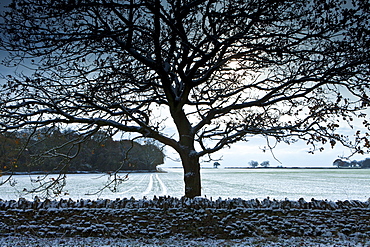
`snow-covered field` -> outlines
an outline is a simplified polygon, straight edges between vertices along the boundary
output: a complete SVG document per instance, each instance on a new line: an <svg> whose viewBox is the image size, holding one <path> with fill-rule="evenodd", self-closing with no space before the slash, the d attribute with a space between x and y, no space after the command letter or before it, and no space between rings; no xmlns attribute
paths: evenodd
<svg viewBox="0 0 370 247"><path fill-rule="evenodd" d="M246 225L253 232L253 236L246 236L236 239L207 237L187 237L174 229L188 224L186 220L202 225L209 216L196 210L195 213L187 213L189 209L172 210L173 217L164 209L149 212L151 207L131 211L127 209L118 210L122 215L118 217L114 210L115 206L106 206L106 209L89 209L87 205L92 205L88 199L107 198L112 200L97 200L97 204L107 202L112 205L121 202L115 198L146 198L151 199L155 196L169 195L179 199L183 194L183 174L181 169L167 169L167 173L131 173L128 180L122 184L117 193L108 191L95 195L86 195L97 191L107 181L107 177L100 174L68 174L65 199L71 198L75 201L68 200L51 202L50 209L38 211L20 201L12 204L8 200L17 200L21 196L33 201L33 195L22 194L23 189L31 186L29 176L14 176L13 184L0 187L0 212L0 247L27 246L198 246L319 246L325 247L344 246L370 246L370 213L369 209L370 185L370 170L328 169L202 169L202 194L211 200L200 198L200 202L210 202L214 204L222 198L241 198L246 200L247 210L241 209L239 216L235 217L235 211L217 211L218 205L209 206L214 214L211 218L217 222L212 228L218 226L228 231L244 232ZM135 214L146 215L146 220L159 218L153 226L154 236L162 231L166 233L171 228L173 232L162 237L151 237L141 233L146 227L145 220L135 220ZM81 237L84 231L108 229L115 220L119 222L118 227L115 223L107 236ZM109 234L120 234L123 227L129 229L130 235L116 238ZM63 231L54 237L50 232L58 228L63 227ZM135 206L150 201L144 200L134 200ZM19 205L12 209L7 209L10 204ZM262 204L257 206L255 198L259 199ZM223 200L226 204L235 200ZM93 222L89 217L101 220ZM271 229L279 234L268 233ZM311 197L321 201L311 201ZM345 200L358 200L364 202L349 201ZM70 202L73 206L65 206ZM251 205L253 211L248 211ZM130 225L135 226L130 231ZM338 199L343 202L335 203ZM298 209L303 205L304 210ZM126 213L131 212L131 216Z"/></svg>
<svg viewBox="0 0 370 247"><path fill-rule="evenodd" d="M291 200L297 200L301 198L308 200L312 198L334 200L367 200L370 196L370 169L202 169L202 195L216 199L220 197L224 198L263 199L268 197L280 200L287 198ZM121 184L118 192L113 193L108 190L94 195L87 195L98 191L107 181L108 177L101 174L67 174L67 184L65 189L68 194L61 196L66 199L71 198L75 200L83 198L88 199L106 198L111 199L132 197L139 199L144 197L151 198L155 195L159 196L166 195L177 197L182 197L184 192L183 173L182 169L167 169L165 173L129 173L129 180ZM29 176L25 175L14 176L15 185L13 187L8 184L0 187L0 198L8 200L24 197L32 200L34 195L27 195L23 193L23 189L32 187ZM4 175L0 180L7 179Z"/></svg>

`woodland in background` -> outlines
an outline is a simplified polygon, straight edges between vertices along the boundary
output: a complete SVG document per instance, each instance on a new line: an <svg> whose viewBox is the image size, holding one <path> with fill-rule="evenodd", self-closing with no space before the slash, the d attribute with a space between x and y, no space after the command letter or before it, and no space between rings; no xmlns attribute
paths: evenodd
<svg viewBox="0 0 370 247"><path fill-rule="evenodd" d="M31 133L24 131L0 133L0 167L1 173L5 172L65 172L88 171L106 172L120 170L148 170L155 171L157 165L163 164L164 160L164 154L161 148L153 142L146 141L143 145L129 140L115 141L105 133L100 131L84 139L76 146L76 141L81 137L74 132L69 130L49 129L45 128L40 130L35 133Z"/></svg>
<svg viewBox="0 0 370 247"><path fill-rule="evenodd" d="M370 168L370 158L366 158L366 159L359 161L354 160L352 161L346 161L341 159L337 159L333 162L333 166L337 166L339 168Z"/></svg>

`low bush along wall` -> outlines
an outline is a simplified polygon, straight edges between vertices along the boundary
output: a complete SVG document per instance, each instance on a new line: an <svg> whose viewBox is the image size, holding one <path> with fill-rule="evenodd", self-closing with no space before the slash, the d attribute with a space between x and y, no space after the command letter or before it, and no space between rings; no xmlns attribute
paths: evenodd
<svg viewBox="0 0 370 247"><path fill-rule="evenodd" d="M164 238L177 234L189 238L199 237L228 238L283 236L302 236L345 237L370 238L370 201L340 201L312 200L307 202L303 199L296 201L284 200L280 201L267 199L262 200L222 199L215 200L204 198L193 198L154 197L152 200L142 199L90 200L40 200L28 201L24 199L6 201L0 200L0 236L7 236L19 234L34 235L41 237L76 236L87 237L96 236L129 238L134 237L149 237Z"/></svg>

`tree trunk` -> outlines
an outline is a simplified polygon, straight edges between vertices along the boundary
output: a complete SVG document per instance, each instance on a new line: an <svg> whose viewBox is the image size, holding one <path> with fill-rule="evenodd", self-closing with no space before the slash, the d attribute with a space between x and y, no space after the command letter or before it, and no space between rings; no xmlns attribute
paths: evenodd
<svg viewBox="0 0 370 247"><path fill-rule="evenodd" d="M192 126L183 109L179 108L179 106L173 105L171 109L171 115L177 127L179 136L179 140L178 145L174 147L179 154L181 159L184 171L185 193L185 197L192 198L196 197L201 195L201 189L200 170L199 157L196 152L194 146L194 134Z"/></svg>
<svg viewBox="0 0 370 247"><path fill-rule="evenodd" d="M188 156L181 156L184 171L185 193L185 197L192 198L196 197L201 195L201 185L200 170L199 157L191 157L191 155L186 155Z"/></svg>

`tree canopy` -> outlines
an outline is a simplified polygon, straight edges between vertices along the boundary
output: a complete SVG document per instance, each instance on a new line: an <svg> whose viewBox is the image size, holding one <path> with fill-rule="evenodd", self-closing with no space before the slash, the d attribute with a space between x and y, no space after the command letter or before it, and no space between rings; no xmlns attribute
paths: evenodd
<svg viewBox="0 0 370 247"><path fill-rule="evenodd" d="M338 142L358 153L368 152L370 147L368 131L370 126L365 110L369 108L369 7L366 1L310 0L279 1L267 0L95 0L18 0L12 2L8 11L4 12L1 27L1 47L10 54L2 63L8 66L25 66L34 72L8 75L0 91L0 132L24 128L39 128L55 124L73 125L86 135L102 128L109 129L113 134L117 131L135 133L158 141L173 148L180 156L184 168L185 196L193 197L201 194L200 170L199 160L236 142L246 140L251 136L259 135L290 143L300 139L320 150L319 144L330 143L333 147ZM338 132L344 123L352 124L353 119L359 119L365 130L346 135Z"/></svg>

